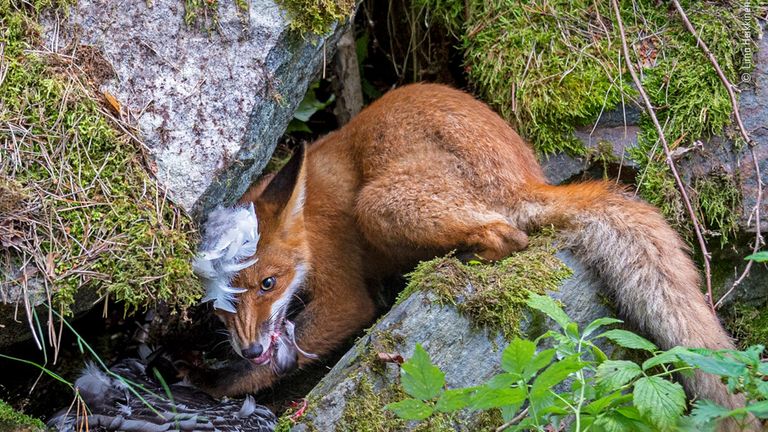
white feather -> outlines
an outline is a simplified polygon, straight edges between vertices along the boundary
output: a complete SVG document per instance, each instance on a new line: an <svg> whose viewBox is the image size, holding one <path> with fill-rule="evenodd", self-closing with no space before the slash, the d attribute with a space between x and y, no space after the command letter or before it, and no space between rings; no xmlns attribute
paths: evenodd
<svg viewBox="0 0 768 432"><path fill-rule="evenodd" d="M259 239L258 222L252 202L248 207L219 207L211 212L203 228L204 233L197 256L193 261L193 268L195 272L202 280L206 288L206 294L202 302L213 301L214 308L235 313L236 294L243 293L245 289L231 286L231 281L238 272L254 264L256 260L250 259L256 252Z"/></svg>

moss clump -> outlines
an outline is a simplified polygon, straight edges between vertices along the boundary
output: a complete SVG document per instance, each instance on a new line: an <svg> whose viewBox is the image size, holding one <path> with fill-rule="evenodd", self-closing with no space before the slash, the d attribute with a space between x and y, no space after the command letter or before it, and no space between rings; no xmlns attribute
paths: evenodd
<svg viewBox="0 0 768 432"><path fill-rule="evenodd" d="M695 181L694 188L696 192L695 203L702 217L702 222L710 237L719 237L721 247L728 243L736 234L738 228L739 210L741 206L741 194L733 177L723 173L709 175Z"/></svg>
<svg viewBox="0 0 768 432"><path fill-rule="evenodd" d="M15 410L9 405L0 399L0 430L6 430L22 432L34 432L46 430L45 426L41 420L26 415Z"/></svg>
<svg viewBox="0 0 768 432"><path fill-rule="evenodd" d="M54 290L54 302L66 312L83 286L97 290L104 296L124 302L130 308L142 307L162 300L173 307L184 307L195 302L202 292L192 276L190 263L195 234L190 220L167 201L144 170L141 149L125 135L116 132L105 113L106 108L97 103L95 90L89 87L89 77L82 75L77 65L66 59L42 57L33 52L40 43L40 30L35 20L42 6L64 6L68 2L29 4L20 2L0 2L0 38L5 40L6 75L0 87L0 124L7 125L0 130L0 183L24 190L24 210L14 214L0 213L0 226L12 226L20 239L14 250L0 249L5 262L13 262L13 256L21 255Z"/></svg>
<svg viewBox="0 0 768 432"><path fill-rule="evenodd" d="M590 0L517 2L509 0L414 0L427 9L432 20L441 23L458 37L464 50L464 60L469 79L481 97L492 105L518 128L542 154L560 151L583 153L585 148L573 135L574 127L595 122L602 113L631 103L638 93L631 87L621 51L620 37L610 2L594 2ZM621 2L621 13L630 47L636 56L633 60L654 105L668 141L676 146L689 146L693 141L721 133L730 123L731 108L727 93L709 62L673 8L652 0ZM691 21L718 61L730 82L739 83L741 75L753 67L752 59L742 54L745 48L744 29L750 29L752 36L759 34L757 18L765 12L765 2L753 3L751 12L742 9L747 5L736 2L701 2L690 0L681 2ZM638 182L642 196L662 210L667 218L684 234L690 231L690 223L666 164L657 134L648 117L643 114L638 147L631 150L631 158L640 165ZM704 214L711 221L719 216Z"/></svg>
<svg viewBox="0 0 768 432"><path fill-rule="evenodd" d="M452 432L457 430L492 431L503 423L500 413L496 410L480 413L467 419L459 418L458 413L435 413L427 419L420 422L413 427L405 427L413 425L399 418L391 411L385 410L384 406L390 403L402 400L407 397L401 387L395 383L390 383L382 391L375 391L374 386L366 375L362 374L357 378L353 396L348 398L337 428L339 432L387 432L411 430L415 432Z"/></svg>
<svg viewBox="0 0 768 432"><path fill-rule="evenodd" d="M219 0L184 0L185 10L184 19L186 26L194 27L201 29L210 33L218 30L219 22ZM233 0L237 8L238 13L243 21L247 23L247 14L249 7L247 0Z"/></svg>
<svg viewBox="0 0 768 432"><path fill-rule="evenodd" d="M347 400L342 416L336 429L341 432L382 432L398 430L403 428L405 422L395 416L392 412L382 409L386 404L397 401L404 397L404 393L393 385L385 391L375 392L372 384L365 375L361 375L357 380L354 392Z"/></svg>
<svg viewBox="0 0 768 432"><path fill-rule="evenodd" d="M326 33L334 22L346 20L354 10L355 4L355 0L278 0L278 4L284 8L288 13L290 20L290 28L302 34L309 33L319 35Z"/></svg>
<svg viewBox="0 0 768 432"><path fill-rule="evenodd" d="M557 290L561 282L573 273L555 255L556 249L553 245L554 232L550 230L531 237L528 248L501 261L491 264L471 263L465 264L453 257L444 257L421 263L409 276L409 283L399 297L398 302L417 290L429 290L437 294L439 301L455 305L460 312L471 318L477 326L499 330L508 339L519 335L518 324L523 318L526 307L525 302L530 292L543 293L550 290Z"/></svg>
<svg viewBox="0 0 768 432"><path fill-rule="evenodd" d="M726 321L726 325L731 333L739 342L740 348L744 349L753 345L768 345L768 308L766 304L759 308L738 304L733 308L732 312Z"/></svg>

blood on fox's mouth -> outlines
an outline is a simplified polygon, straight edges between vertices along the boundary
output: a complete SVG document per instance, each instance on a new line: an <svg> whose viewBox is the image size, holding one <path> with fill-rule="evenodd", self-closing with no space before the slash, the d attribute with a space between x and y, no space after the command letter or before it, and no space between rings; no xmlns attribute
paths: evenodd
<svg viewBox="0 0 768 432"><path fill-rule="evenodd" d="M276 341L281 335L281 331L276 331L270 335L270 340L269 345L265 351L259 356L255 358L249 359L253 364L257 366L263 365L268 363L276 353Z"/></svg>

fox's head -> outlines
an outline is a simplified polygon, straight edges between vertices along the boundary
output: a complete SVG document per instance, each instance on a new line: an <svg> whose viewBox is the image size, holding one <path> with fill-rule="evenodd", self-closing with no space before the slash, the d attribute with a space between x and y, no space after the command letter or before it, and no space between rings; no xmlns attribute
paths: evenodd
<svg viewBox="0 0 768 432"><path fill-rule="evenodd" d="M194 264L195 270L207 286L207 293L203 301L213 301L215 312L228 328L232 346L237 353L257 365L271 363L274 370L279 373L290 370L296 363L298 353L313 357L299 348L295 341L293 323L287 320L291 305L299 301L298 293L308 276L310 260L307 235L304 228L304 207L305 192L304 151L301 147L286 165L275 175L265 179L251 187L241 200L239 207L229 208L219 207L210 214L204 228L203 240Z"/></svg>

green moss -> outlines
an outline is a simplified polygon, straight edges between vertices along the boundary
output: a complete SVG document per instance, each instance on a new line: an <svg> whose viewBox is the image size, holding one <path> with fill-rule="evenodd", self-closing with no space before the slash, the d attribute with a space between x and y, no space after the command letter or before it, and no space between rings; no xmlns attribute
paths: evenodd
<svg viewBox="0 0 768 432"><path fill-rule="evenodd" d="M36 431L42 431L46 430L45 426L41 420L28 416L15 410L9 405L0 399L0 430L27 431L31 432Z"/></svg>
<svg viewBox="0 0 768 432"><path fill-rule="evenodd" d="M5 51L7 72L0 88L0 124L10 125L0 130L0 172L10 174L11 181L25 191L26 218L14 222L14 227L25 234L17 249L38 267L38 274L46 276L55 293L54 301L66 311L82 287L96 288L103 296L123 302L131 309L162 301L175 308L194 304L201 294L199 285L193 278L190 263L195 234L190 220L166 200L145 171L141 149L127 137L116 131L95 99L96 93L81 86L87 77L78 76L76 66L56 58L43 58L32 52L38 45L40 30L35 20L39 10L18 2L0 3L0 32L7 43ZM9 250L3 249L0 253L11 254Z"/></svg>
<svg viewBox="0 0 768 432"><path fill-rule="evenodd" d="M212 31L218 26L218 0L185 0L185 10L184 21L189 26L195 26Z"/></svg>
<svg viewBox="0 0 768 432"><path fill-rule="evenodd" d="M453 257L444 257L421 263L409 276L409 283L397 299L401 301L417 290L429 290L437 294L440 302L456 305L459 311L472 319L476 325L501 331L507 339L518 335L518 324L522 319L526 309L525 302L530 292L543 293L549 290L557 290L561 282L572 274L569 268L562 263L555 255L556 250L552 244L555 235L551 230L531 237L528 248L496 263L490 264L471 263L466 265ZM467 290L467 284L473 288Z"/></svg>
<svg viewBox="0 0 768 432"><path fill-rule="evenodd" d="M740 349L744 349L753 345L768 345L768 307L764 306L759 308L752 306L737 304L732 310L732 312L726 320L726 326L731 333L739 342Z"/></svg>
<svg viewBox="0 0 768 432"><path fill-rule="evenodd" d="M387 404L401 399L406 396L399 388L393 385L382 391L376 392L366 376L362 375L358 378L353 394L347 398L345 408L337 427L339 432L387 432L402 429L405 422L397 417L390 411L382 409Z"/></svg>
<svg viewBox="0 0 768 432"><path fill-rule="evenodd" d="M334 22L346 20L354 10L355 4L355 0L278 0L278 4L286 10L290 19L290 24L291 28L301 34L309 33L319 35L323 34L329 31L331 26Z"/></svg>
<svg viewBox="0 0 768 432"><path fill-rule="evenodd" d="M741 204L741 193L733 177L723 173L719 173L695 180L694 189L696 191L695 204L702 216L702 222L710 237L719 237L721 247L728 243L737 233Z"/></svg>

